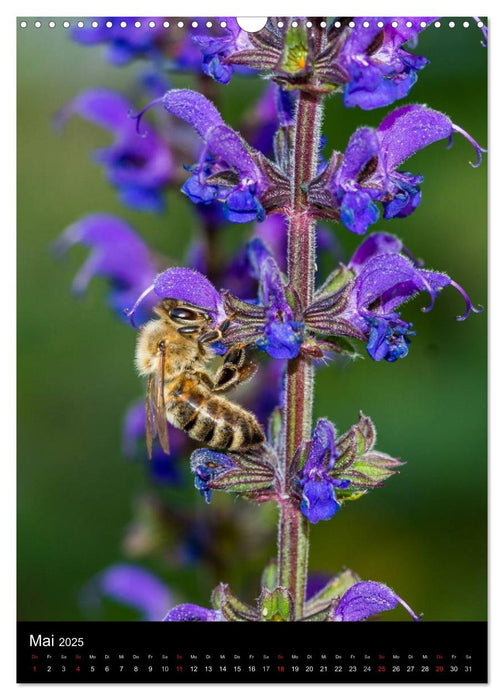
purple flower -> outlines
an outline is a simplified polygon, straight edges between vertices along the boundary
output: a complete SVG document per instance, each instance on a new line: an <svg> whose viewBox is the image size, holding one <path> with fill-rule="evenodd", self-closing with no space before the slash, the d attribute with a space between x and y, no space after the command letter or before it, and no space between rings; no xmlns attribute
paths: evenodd
<svg viewBox="0 0 504 700"><path fill-rule="evenodd" d="M226 455L206 448L202 448L193 452L191 456L191 470L194 475L194 485L209 504L211 500L211 488L207 485L218 476L228 471L235 469L235 465L231 459Z"/></svg>
<svg viewBox="0 0 504 700"><path fill-rule="evenodd" d="M210 622L223 621L222 613L219 611L209 609L193 604L188 603L184 604L181 604L171 609L166 616L163 621L176 622Z"/></svg>
<svg viewBox="0 0 504 700"><path fill-rule="evenodd" d="M251 274L259 281L258 300L265 310L266 320L262 330L262 335L255 341L258 348L265 351L272 357L276 359L291 359L297 356L303 339L303 323L295 320L293 310L287 300L283 278L276 261L262 241L258 238L254 238L247 245L248 256L251 267Z"/></svg>
<svg viewBox="0 0 504 700"><path fill-rule="evenodd" d="M87 46L93 46L99 44L108 44L108 59L112 64L120 66L124 65L136 58L144 56L155 59L159 54L157 44L164 31L161 18L145 17L140 18L134 17L105 17L96 19L99 26L95 28L91 27L75 28L72 33L73 38L78 42ZM155 21L155 27L149 27L149 21ZM140 27L134 27L136 21L142 22ZM106 26L106 22L112 22L111 28ZM122 21L127 22L125 27L120 26Z"/></svg>
<svg viewBox="0 0 504 700"><path fill-rule="evenodd" d="M214 105L202 95L190 90L170 90L164 96L147 107L138 115L138 119L154 104L160 102L168 112L187 122L198 134L205 143L198 163L190 168L191 175L181 189L195 204L210 204L216 201L222 202L224 214L227 219L235 223L245 223L255 220L262 221L266 215L261 199L268 189L270 181L258 165L261 155L250 148L236 132L224 123L220 114Z"/></svg>
<svg viewBox="0 0 504 700"><path fill-rule="evenodd" d="M181 453L189 447L187 439L182 431L168 427L170 450L169 456L158 444L153 446L151 459L148 459L145 444L145 429L146 423L145 400L141 400L130 407L125 416L123 424L122 449L124 456L131 460L142 459L146 464L153 479L160 484L179 484L181 480L180 465Z"/></svg>
<svg viewBox="0 0 504 700"><path fill-rule="evenodd" d="M399 597L395 592L384 584L372 581L360 581L349 588L341 598L334 612L333 621L340 622L354 622L361 621L379 613L394 609L399 603L403 606L415 621L421 620L421 616L417 616L406 602Z"/></svg>
<svg viewBox="0 0 504 700"><path fill-rule="evenodd" d="M252 46L247 32L241 29L236 18L232 17L219 17L214 19L218 24L225 23L225 27L219 26L210 32L202 28L193 32L192 40L200 49L202 53L202 68L204 73L220 83L227 84L231 78L234 71L233 66L224 62L225 58L238 51L246 49Z"/></svg>
<svg viewBox="0 0 504 700"><path fill-rule="evenodd" d="M86 606L96 607L104 596L109 597L120 603L136 609L142 614L142 618L149 621L161 621L172 603L172 597L167 587L155 576L139 566L128 564L117 564L110 567L93 579L84 590L84 602Z"/></svg>
<svg viewBox="0 0 504 700"><path fill-rule="evenodd" d="M187 268L177 268L173 267L166 270L157 275L152 283L152 276L149 286L144 289L127 315L134 326L135 316L139 305L143 303L145 298L152 293L159 299L170 298L175 298L201 308L208 313L213 320L213 325L217 325L225 319L222 297L208 279L198 271Z"/></svg>
<svg viewBox="0 0 504 700"><path fill-rule="evenodd" d="M377 129L365 127L357 130L351 138L341 162L329 186L338 203L341 222L351 231L362 234L379 219L380 214L376 201L383 202L383 218L404 217L412 213L421 201L420 184L424 178L396 169L406 160L418 151L436 141L452 137L454 132L462 133L474 147L478 156L478 166L481 161L481 149L475 141L445 115L421 105L409 105L395 110L385 118Z"/></svg>
<svg viewBox="0 0 504 700"><path fill-rule="evenodd" d="M334 466L338 456L335 444L335 429L331 422L325 419L319 419L314 430L312 439L307 459L301 472L300 483L302 490L301 512L310 522L315 523L321 520L327 520L333 517L340 507L336 495L335 489L346 489L351 483L348 479L336 479L331 477L330 473Z"/></svg>
<svg viewBox="0 0 504 700"><path fill-rule="evenodd" d="M138 296L152 280L156 273L156 268L151 254L147 246L136 232L127 224L119 218L105 214L92 214L69 226L55 243L56 254L63 254L75 244L81 244L90 248L92 252L80 269L74 280L72 289L75 294L82 295L87 289L89 283L94 276L99 276L107 279L111 287L109 299L111 307L123 317L124 308L130 306ZM142 316L149 316L155 297L151 294L143 297L141 306Z"/></svg>
<svg viewBox="0 0 504 700"><path fill-rule="evenodd" d="M355 26L350 32L348 26L340 31L349 33L335 60L339 77L344 76L343 100L346 107L358 106L366 110L387 106L407 95L417 79L417 72L428 64L428 59L411 54L401 47L407 42L413 44L422 29L421 21L428 25L438 18L430 17L364 17L355 19ZM377 26L379 20L384 24L382 28ZM412 27L406 26L407 21Z"/></svg>
<svg viewBox="0 0 504 700"><path fill-rule="evenodd" d="M396 309L422 291L428 292L431 298L431 303L425 311L431 310L435 299L445 286L453 286L461 293L466 303L466 312L456 320L465 320L471 311L480 311L473 307L469 298L462 288L445 274L420 268L415 260L402 254L402 244L393 235L382 233L376 233L367 238L357 249L348 266L357 275L342 317L364 333L368 339L367 348L369 354L376 362L384 359L391 362L405 356L408 351L412 326L401 319Z"/></svg>
<svg viewBox="0 0 504 700"><path fill-rule="evenodd" d="M171 153L164 141L151 129L143 135L137 133L135 120L130 117L133 109L128 100L118 93L105 88L95 88L82 93L65 106L59 114L59 122L65 122L71 115L76 114L107 130L113 134L115 138L113 145L98 150L95 154L96 161L103 166L109 180L118 190L121 201L128 206L137 209L155 211L161 211L163 207L162 190L172 176L173 166Z"/></svg>

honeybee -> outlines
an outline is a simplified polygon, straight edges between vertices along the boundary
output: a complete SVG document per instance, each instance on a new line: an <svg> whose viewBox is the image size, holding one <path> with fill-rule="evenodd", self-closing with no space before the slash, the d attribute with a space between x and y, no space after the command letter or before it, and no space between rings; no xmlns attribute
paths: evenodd
<svg viewBox="0 0 504 700"><path fill-rule="evenodd" d="M210 328L211 317L202 309L175 299L164 299L153 309L159 318L149 321L140 329L136 349L136 366L140 375L147 377L146 405L146 440L149 457L152 453L152 443L157 434L164 452L169 453L167 422L188 433L190 437L211 447L235 451L245 451L259 445L266 439L254 415L223 397L222 393L253 376L257 368L254 362L246 361L244 346L232 346L224 357L222 365L212 377L205 366L213 354L210 345L221 338L224 325L219 328Z"/></svg>

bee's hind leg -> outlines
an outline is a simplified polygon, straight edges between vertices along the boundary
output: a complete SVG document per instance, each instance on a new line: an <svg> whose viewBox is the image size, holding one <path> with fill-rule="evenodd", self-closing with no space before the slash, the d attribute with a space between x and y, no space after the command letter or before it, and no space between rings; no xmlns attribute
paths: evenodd
<svg viewBox="0 0 504 700"><path fill-rule="evenodd" d="M245 346L237 345L230 348L228 352L224 357L223 363L215 375L214 384L214 391L226 391L235 386L250 379L254 375L257 370L257 366L254 362L246 361Z"/></svg>

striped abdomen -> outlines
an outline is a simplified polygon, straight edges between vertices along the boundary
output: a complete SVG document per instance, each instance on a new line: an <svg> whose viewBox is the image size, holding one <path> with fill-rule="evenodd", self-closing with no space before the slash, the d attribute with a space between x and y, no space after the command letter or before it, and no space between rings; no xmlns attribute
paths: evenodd
<svg viewBox="0 0 504 700"><path fill-rule="evenodd" d="M166 417L171 424L187 432L192 438L213 448L234 451L245 451L263 442L265 437L256 419L250 412L214 393L202 382L195 377L186 377L182 376L166 384L165 391Z"/></svg>

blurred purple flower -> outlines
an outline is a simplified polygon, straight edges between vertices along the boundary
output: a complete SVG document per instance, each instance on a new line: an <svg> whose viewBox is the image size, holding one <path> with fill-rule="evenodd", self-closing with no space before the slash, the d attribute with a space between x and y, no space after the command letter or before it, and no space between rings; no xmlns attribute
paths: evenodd
<svg viewBox="0 0 504 700"><path fill-rule="evenodd" d="M332 518L339 509L340 505L337 499L335 489L346 489L351 482L347 479L336 479L331 477L330 473L334 466L338 455L335 444L335 430L333 424L325 419L319 419L314 430L307 459L301 472L300 483L302 490L301 512L312 523Z"/></svg>
<svg viewBox="0 0 504 700"><path fill-rule="evenodd" d="M346 26L340 31L348 34L335 60L339 77L343 73L345 85L343 95L343 100L346 107L358 106L366 110L387 106L407 95L417 79L417 72L428 64L428 59L411 54L401 47L407 42L414 45L418 35L425 27L420 26L423 21L428 27L437 17L360 17L355 19L355 26L351 31ZM383 26L378 28L378 21L382 22Z"/></svg>
<svg viewBox="0 0 504 700"><path fill-rule="evenodd" d="M383 202L383 215L385 219L409 216L421 201L420 183L424 180L422 176L415 176L410 173L396 170L401 164L419 150L439 140L452 137L455 131L465 136L475 148L480 163L482 150L470 136L443 114L421 105L409 105L395 110L384 119L376 130L366 127L358 129L351 138L341 162L329 186L340 208L341 222L351 231L362 234L379 219L378 201Z"/></svg>
<svg viewBox="0 0 504 700"><path fill-rule="evenodd" d="M173 161L169 148L153 129L141 135L137 132L135 120L130 117L133 110L131 103L117 92L104 88L93 88L79 95L59 111L58 122L63 123L71 116L76 114L114 134L115 140L111 146L97 150L95 154L96 161L103 166L109 180L118 190L121 201L132 208L160 212L163 208L162 190L169 181L173 173Z"/></svg>
<svg viewBox="0 0 504 700"><path fill-rule="evenodd" d="M352 622L361 621L379 613L394 609L400 603L416 622L422 618L416 615L407 603L403 600L391 589L384 584L372 581L360 581L349 588L342 596L334 612L333 621L340 622Z"/></svg>
<svg viewBox="0 0 504 700"><path fill-rule="evenodd" d="M105 277L111 286L111 292L109 297L110 305L124 319L123 310L132 304L138 296L152 280L156 273L156 268L152 255L147 246L136 232L123 220L107 214L91 214L68 227L54 244L55 254L62 255L75 244L80 244L91 248L91 253L73 281L73 292L78 295L84 294L93 276ZM142 299L141 310L143 317L148 316L155 300L155 295L149 294Z"/></svg>
<svg viewBox="0 0 504 700"><path fill-rule="evenodd" d="M212 622L223 621L222 613L218 611L205 608L194 604L187 603L185 604L181 604L171 609L163 620L165 621L174 622Z"/></svg>
<svg viewBox="0 0 504 700"><path fill-rule="evenodd" d="M98 575L88 583L83 592L83 602L86 607L94 608L100 604L102 598L109 597L122 604L134 608L140 612L143 619L150 621L161 621L172 603L172 597L167 587L155 576L139 566L128 564L117 564L110 567Z"/></svg>
<svg viewBox="0 0 504 700"><path fill-rule="evenodd" d="M107 57L111 64L122 66L139 57L146 57L154 59L160 55L157 46L159 39L164 32L162 21L159 17L104 17L95 19L98 23L98 28L91 27L75 28L72 32L73 39L86 46L94 46L98 44L104 44L108 45ZM148 26L150 21L155 22L155 27ZM140 27L134 27L136 21L141 23ZM126 26L121 28L121 22L126 22ZM111 27L106 26L107 21L111 23Z"/></svg>
<svg viewBox="0 0 504 700"><path fill-rule="evenodd" d="M148 459L145 443L145 431L146 421L145 400L143 399L130 407L125 416L123 423L122 450L125 457L131 460L140 459L145 462L153 479L160 484L179 484L181 480L180 461L184 451L188 452L189 444L182 431L168 428L170 449L169 455L157 444L153 445L152 458Z"/></svg>

